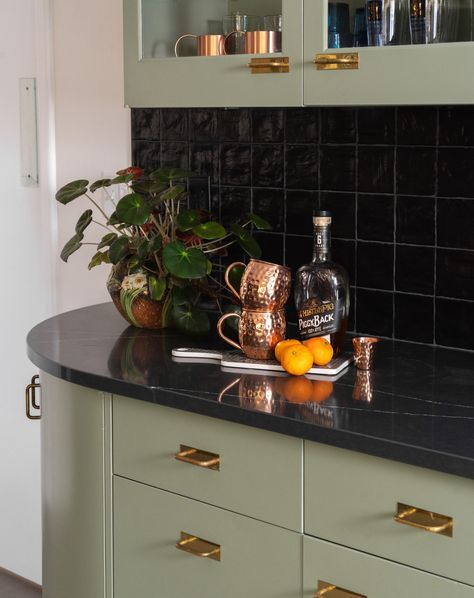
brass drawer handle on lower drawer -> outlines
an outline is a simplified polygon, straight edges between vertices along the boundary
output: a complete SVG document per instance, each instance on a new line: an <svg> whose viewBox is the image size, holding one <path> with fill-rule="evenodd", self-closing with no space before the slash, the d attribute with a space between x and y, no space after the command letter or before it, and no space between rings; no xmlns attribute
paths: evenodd
<svg viewBox="0 0 474 598"><path fill-rule="evenodd" d="M215 560L220 561L221 551L220 545L204 540L193 535L182 532L180 533L181 539L176 545L177 549L187 552L193 555L205 558L209 558Z"/></svg>
<svg viewBox="0 0 474 598"><path fill-rule="evenodd" d="M314 598L322 598L326 596L330 596L330 598L367 598L366 596L353 592L343 589L333 584L319 580L318 583L318 589L315 593Z"/></svg>
<svg viewBox="0 0 474 598"><path fill-rule="evenodd" d="M220 468L220 457L219 455L184 445L180 445L180 451L175 454L175 459L187 463L201 467L218 471Z"/></svg>
<svg viewBox="0 0 474 598"><path fill-rule="evenodd" d="M396 522L404 524L434 533L450 537L453 537L453 518L451 517L428 511L401 503L397 503L397 514L394 518Z"/></svg>

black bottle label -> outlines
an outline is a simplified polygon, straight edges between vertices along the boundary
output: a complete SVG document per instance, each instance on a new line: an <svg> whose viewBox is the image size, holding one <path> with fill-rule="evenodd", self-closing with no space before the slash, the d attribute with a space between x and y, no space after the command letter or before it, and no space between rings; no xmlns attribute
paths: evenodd
<svg viewBox="0 0 474 598"><path fill-rule="evenodd" d="M298 311L298 322L299 334L303 340L315 337L328 335L336 333L341 327L344 308L344 302L340 298L332 301L313 303Z"/></svg>

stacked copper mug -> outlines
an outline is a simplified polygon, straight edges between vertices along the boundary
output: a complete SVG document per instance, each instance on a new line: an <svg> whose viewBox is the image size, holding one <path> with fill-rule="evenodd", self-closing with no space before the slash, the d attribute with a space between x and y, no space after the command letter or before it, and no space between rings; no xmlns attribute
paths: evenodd
<svg viewBox="0 0 474 598"><path fill-rule="evenodd" d="M250 359L263 360L269 360L274 358L274 349L277 343L285 338L286 328L285 305L289 296L291 285L291 270L284 266L259 260L252 259L247 266L240 262L232 263L227 269L225 275L226 284L235 296L240 300L242 307L241 314L232 313L226 314L220 318L217 327L219 335L227 342L240 350ZM222 331L224 322L230 318L239 318L239 344L228 337ZM244 266L245 270L241 280L239 292L231 283L229 275L235 266Z"/></svg>

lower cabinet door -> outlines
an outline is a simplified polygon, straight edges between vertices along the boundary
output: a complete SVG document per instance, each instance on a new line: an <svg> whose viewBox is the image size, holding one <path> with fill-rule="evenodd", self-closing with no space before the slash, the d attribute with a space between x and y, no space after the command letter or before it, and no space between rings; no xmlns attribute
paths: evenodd
<svg viewBox="0 0 474 598"><path fill-rule="evenodd" d="M114 598L182 598L186 596L200 598L301 598L302 535L190 499L115 476L114 481Z"/></svg>
<svg viewBox="0 0 474 598"><path fill-rule="evenodd" d="M303 546L304 559L303 572L303 598L310 598L467 598L474 598L474 588L469 586L402 565L321 540L304 537Z"/></svg>

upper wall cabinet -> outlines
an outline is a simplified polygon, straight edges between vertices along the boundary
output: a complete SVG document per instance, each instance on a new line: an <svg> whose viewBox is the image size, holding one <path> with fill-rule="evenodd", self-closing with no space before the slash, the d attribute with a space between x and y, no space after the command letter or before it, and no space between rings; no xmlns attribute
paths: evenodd
<svg viewBox="0 0 474 598"><path fill-rule="evenodd" d="M311 105L453 104L458 103L474 103L474 0L346 0L337 3L329 0L304 0L304 104Z"/></svg>
<svg viewBox="0 0 474 598"><path fill-rule="evenodd" d="M295 106L303 104L303 0L124 0L125 103L132 107Z"/></svg>

